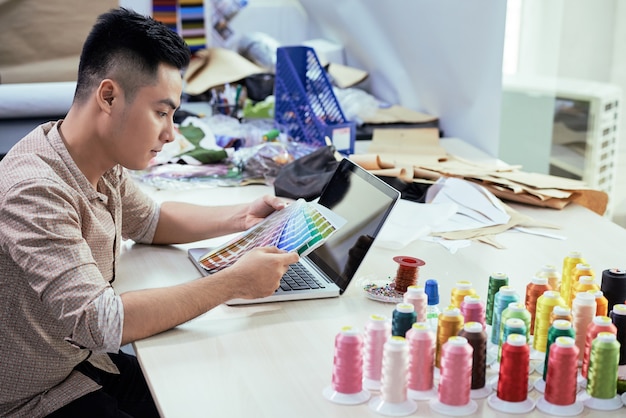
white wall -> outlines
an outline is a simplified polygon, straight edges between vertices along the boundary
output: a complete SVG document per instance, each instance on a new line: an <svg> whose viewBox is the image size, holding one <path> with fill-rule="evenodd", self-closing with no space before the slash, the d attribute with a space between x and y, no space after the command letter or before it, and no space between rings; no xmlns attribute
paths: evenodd
<svg viewBox="0 0 626 418"><path fill-rule="evenodd" d="M523 75L534 75L557 76L610 83L620 86L625 95L621 108L626 109L626 55L623 44L626 39L626 2L617 0L550 0L523 0L523 9L519 57L519 73ZM616 174L616 192L613 197L613 220L621 225L626 226L626 159L626 110L621 113Z"/></svg>

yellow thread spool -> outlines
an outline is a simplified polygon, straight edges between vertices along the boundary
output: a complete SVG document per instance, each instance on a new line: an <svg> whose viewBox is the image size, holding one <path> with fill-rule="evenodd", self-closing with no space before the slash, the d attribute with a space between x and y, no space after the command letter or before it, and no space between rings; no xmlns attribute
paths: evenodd
<svg viewBox="0 0 626 418"><path fill-rule="evenodd" d="M468 281L457 281L455 286L452 290L451 295L451 305L457 308L460 308L465 296L471 295L475 295L477 293L473 287L472 283Z"/></svg>
<svg viewBox="0 0 626 418"><path fill-rule="evenodd" d="M584 263L584 259L582 257L582 253L578 251L571 251L569 255L564 258L563 263L562 275L561 276L560 293L565 302L570 300L571 284L571 273L578 263Z"/></svg>
<svg viewBox="0 0 626 418"><path fill-rule="evenodd" d="M589 264L582 262L577 264L571 272L570 291L569 299L564 298L567 303L571 308L571 303L573 300L574 295L573 294L578 283L581 277L588 276L595 277L595 275Z"/></svg>
<svg viewBox="0 0 626 418"><path fill-rule="evenodd" d="M535 321L533 347L536 351L546 353L547 337L550 325L550 315L555 306L565 306L565 302L558 292L550 290L550 291L543 292L545 293L537 299L537 305Z"/></svg>
<svg viewBox="0 0 626 418"><path fill-rule="evenodd" d="M435 363L436 367L440 368L441 351L441 347L448 341L449 337L457 335L463 327L464 323L464 319L460 311L460 309L453 306L449 306L439 315L438 322L436 344Z"/></svg>

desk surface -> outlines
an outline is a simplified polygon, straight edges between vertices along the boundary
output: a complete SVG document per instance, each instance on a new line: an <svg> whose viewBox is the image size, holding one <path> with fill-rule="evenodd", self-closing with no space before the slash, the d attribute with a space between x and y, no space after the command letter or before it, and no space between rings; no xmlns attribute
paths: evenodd
<svg viewBox="0 0 626 418"><path fill-rule="evenodd" d="M134 347L163 417L287 417L381 417L365 404L354 406L337 405L326 400L321 391L331 383L335 336L344 325L362 328L370 314L391 316L394 305L374 301L365 297L359 281L365 278L385 278L394 276L398 267L392 258L398 254L419 257L427 263L419 271L419 282L432 277L439 281L442 306L447 306L454 283L460 280L470 280L481 297L486 298L488 279L492 272L505 272L521 296L532 276L545 264L553 264L560 268L564 257L572 250L580 251L599 277L603 269L623 266L623 249L615 244L626 242L626 230L580 206L572 205L561 211L513 205L519 211L536 219L560 226L559 234L568 238L559 240L516 232L505 232L497 238L507 249L497 249L486 244L474 243L452 255L440 245L417 240L398 252L373 246L347 291L339 298L230 307L223 305L198 318L167 332L135 343ZM197 278L199 274L187 258L186 248L215 244L216 239L190 245L165 247L124 244L115 286L118 293L135 289L173 285ZM247 201L272 191L266 186L247 186L238 188L200 189L192 191L157 191L152 194L160 201L173 199L208 204L223 204ZM474 416L504 416L490 408L485 400L477 400L479 408ZM427 401L419 401L416 416L440 416L430 410ZM610 416L623 416L623 409L604 414ZM528 396L536 398L541 395L533 390ZM531 416L545 416L536 409ZM600 412L586 409L584 415Z"/></svg>

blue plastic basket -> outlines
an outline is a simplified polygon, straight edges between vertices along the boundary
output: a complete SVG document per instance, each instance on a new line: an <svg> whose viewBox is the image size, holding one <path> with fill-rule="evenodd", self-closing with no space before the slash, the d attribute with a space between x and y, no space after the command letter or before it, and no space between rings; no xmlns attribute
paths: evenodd
<svg viewBox="0 0 626 418"><path fill-rule="evenodd" d="M294 141L321 146L326 145L325 137L329 137L339 152L350 154L354 153L355 123L347 121L335 96L330 82L313 49L309 47L299 46L277 47L277 56L275 86L275 123L277 128L286 134Z"/></svg>

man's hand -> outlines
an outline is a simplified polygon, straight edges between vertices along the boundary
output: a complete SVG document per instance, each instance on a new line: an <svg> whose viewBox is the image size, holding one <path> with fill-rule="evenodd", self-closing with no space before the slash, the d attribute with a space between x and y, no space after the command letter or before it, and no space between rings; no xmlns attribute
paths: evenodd
<svg viewBox="0 0 626 418"><path fill-rule="evenodd" d="M287 270L289 265L295 263L299 260L298 254L294 252L288 252L272 247L259 247L252 250L243 255L240 259L227 269L229 277L229 280L240 298L251 299L269 296L274 293L280 284L280 280Z"/></svg>
<svg viewBox="0 0 626 418"><path fill-rule="evenodd" d="M254 201L249 205L246 213L243 219L243 226L242 230L246 230L257 224L274 211L283 209L290 202L286 200L278 197L266 195Z"/></svg>

